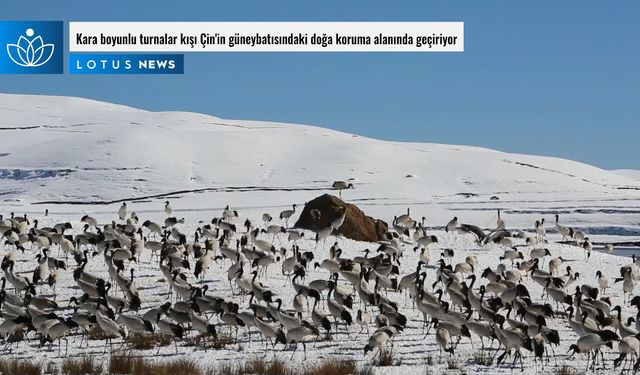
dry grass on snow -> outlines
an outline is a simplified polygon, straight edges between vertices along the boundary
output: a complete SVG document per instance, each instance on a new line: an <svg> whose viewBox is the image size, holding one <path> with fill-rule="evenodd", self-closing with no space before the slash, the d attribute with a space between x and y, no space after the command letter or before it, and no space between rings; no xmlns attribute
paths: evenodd
<svg viewBox="0 0 640 375"><path fill-rule="evenodd" d="M104 369L100 358L96 358L91 356L65 359L62 363L61 368L48 368L46 373L65 375L101 375L105 373L111 375L240 375L374 375L374 370L370 367L359 368L354 361L333 359L324 361L316 365L310 366L304 369L290 366L286 361L279 359L267 360L260 358L253 358L242 364L236 365L230 362L221 363L213 367L203 368L196 361L183 358L164 361L144 358L128 351L112 353ZM26 359L0 359L0 374L23 375L43 375L40 364L35 361Z"/></svg>

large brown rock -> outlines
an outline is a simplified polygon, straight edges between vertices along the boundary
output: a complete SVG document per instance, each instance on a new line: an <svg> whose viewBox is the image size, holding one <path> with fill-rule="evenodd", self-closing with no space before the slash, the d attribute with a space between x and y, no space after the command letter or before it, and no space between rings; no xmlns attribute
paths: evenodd
<svg viewBox="0 0 640 375"><path fill-rule="evenodd" d="M331 222L342 214L343 210L346 210L346 216L344 221L340 228L334 230L333 234L338 234L353 240L373 242L385 239L384 235L388 228L388 224L381 220L375 219L366 215L355 205L343 201L337 197L328 194L324 194L306 203L304 208L298 220L295 225L296 227L316 231L323 228L329 227Z"/></svg>

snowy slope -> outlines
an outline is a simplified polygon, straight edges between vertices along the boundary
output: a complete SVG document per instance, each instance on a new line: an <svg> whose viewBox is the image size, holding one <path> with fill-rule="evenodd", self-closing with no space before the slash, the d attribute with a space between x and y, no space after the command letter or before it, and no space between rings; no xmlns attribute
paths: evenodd
<svg viewBox="0 0 640 375"><path fill-rule="evenodd" d="M524 193L542 196L547 194L592 197L606 196L624 197L631 192L617 187L640 187L640 182L578 162L554 158L511 154L473 147L418 143L387 142L309 126L265 122L226 120L194 113L150 112L116 105L76 98L2 94L0 100L0 193L5 200L42 201L105 201L161 194L184 190L237 187L326 188L333 180L354 178L360 197L383 196L389 199L400 197L405 199L454 197L458 193L471 193L483 196Z"/></svg>
<svg viewBox="0 0 640 375"><path fill-rule="evenodd" d="M640 180L640 170L626 169L621 169L617 170L613 170L611 171L622 176L635 180Z"/></svg>

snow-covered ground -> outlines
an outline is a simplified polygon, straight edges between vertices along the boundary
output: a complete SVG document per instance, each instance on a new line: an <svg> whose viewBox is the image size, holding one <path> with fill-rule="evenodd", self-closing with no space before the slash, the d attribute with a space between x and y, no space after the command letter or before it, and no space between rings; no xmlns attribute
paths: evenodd
<svg viewBox="0 0 640 375"><path fill-rule="evenodd" d="M424 218L441 243L432 248L432 262L427 271L428 284L434 281L440 248L455 249L454 265L473 253L481 262L475 273L489 266L495 269L504 250L496 244L481 248L468 236L451 236L440 229L453 217L484 228L495 228L497 208L501 210L508 229L532 230L534 221L545 217L549 229L553 228L554 214L559 213L561 223L584 231L595 243L640 241L640 181L574 161L536 156L510 154L475 147L381 141L309 126L223 119L192 113L157 113L75 98L11 95L0 95L0 213L39 218L39 228L68 220L78 233L81 229L80 216L90 214L103 224L116 220L121 199L142 219L164 220L163 201L170 199L177 217L186 219L180 230L192 237L196 227L220 215L226 204L239 211L239 227L246 217L258 226L265 211L276 217L281 210L328 192L333 180L351 180L356 188L342 192L345 200L362 208L367 214L389 221L409 208L414 219ZM448 368L447 360L438 363L438 349L432 330L426 337L422 332L422 316L402 293L388 292L409 320L407 328L392 341L397 367L376 369L376 373L424 374L428 367L435 374ZM596 285L595 272L601 270L610 279L613 304L623 304L623 317L635 315L635 311L623 303L621 283L612 285L621 265L630 263L630 259L595 251L587 264L582 248L554 243L562 238L550 232L548 248L554 258L561 255L586 284ZM347 334L343 329L329 341L323 339L307 345L309 361L335 357L356 359L361 366L372 363L371 354L362 355L369 336L354 325ZM240 343L213 352L178 345L179 355L201 361L240 361L265 354L259 332L240 329ZM136 283L143 301L142 312L166 302L168 287L155 262L148 264L149 252L136 264ZM553 373L555 362L583 370L584 355L567 358L567 348L578 339L562 317L548 319L549 326L560 331L561 343L545 372ZM472 357L479 349L479 340L473 336L474 348L466 337L456 349L456 360L464 372L509 373L511 366L486 367L475 364ZM202 283L209 285L209 293L236 301L246 311L249 297L231 295L225 273L228 260L211 268ZM295 293L276 263L261 281L277 291L289 309ZM41 349L35 340L13 347L9 355L27 359L37 353L43 361L61 362L57 349ZM63 308L70 297L81 295L69 271L61 275L56 298ZM79 336L69 339L69 355L103 354L104 342L91 340L88 348L78 348ZM360 256L365 248L374 249L377 245L338 238L344 257ZM414 271L418 256L407 243L401 263L400 276ZM27 250L15 267L29 277L35 266L34 251ZM174 346L140 352L145 356L157 356L159 360L175 354ZM90 261L87 269L105 278L104 262L99 255ZM540 302L541 289L535 282L524 280L535 302ZM306 281L329 277L327 271L309 269ZM319 261L327 257L331 239L314 253ZM525 373L540 372L527 351ZM279 346L275 355L288 360L292 353ZM302 250L314 250L315 242L307 240L300 243ZM219 333L228 333L230 329L213 317ZM604 352L608 367L618 348ZM276 246L291 247L284 235L275 241ZM293 363L303 365L303 352L296 352ZM198 284L192 273L188 273L190 283ZM435 364L427 367L427 357L432 357ZM70 315L71 309L62 309L60 315ZM488 280L478 278L475 288ZM52 293L45 285L39 292ZM521 247L526 259L529 248Z"/></svg>

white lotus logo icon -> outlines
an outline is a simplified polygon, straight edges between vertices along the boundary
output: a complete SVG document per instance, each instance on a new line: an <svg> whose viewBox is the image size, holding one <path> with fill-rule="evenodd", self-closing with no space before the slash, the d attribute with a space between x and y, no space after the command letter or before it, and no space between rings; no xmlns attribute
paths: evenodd
<svg viewBox="0 0 640 375"><path fill-rule="evenodd" d="M43 39L39 36L34 36L34 30L30 28L25 31L26 37L21 35L17 43L15 44L7 44L7 52L12 61L16 64L23 67L38 67L47 63L53 55L55 48L54 44L44 44Z"/></svg>

